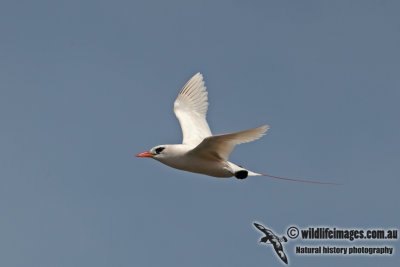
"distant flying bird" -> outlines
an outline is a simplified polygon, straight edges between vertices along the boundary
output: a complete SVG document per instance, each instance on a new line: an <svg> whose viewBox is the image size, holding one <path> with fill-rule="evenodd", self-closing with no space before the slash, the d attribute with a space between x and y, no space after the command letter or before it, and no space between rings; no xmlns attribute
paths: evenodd
<svg viewBox="0 0 400 267"><path fill-rule="evenodd" d="M206 120L206 115L208 108L208 101L207 93L202 74L197 73L184 85L174 103L174 112L181 125L183 136L182 144L177 144L161 145L154 147L148 151L137 154L136 157L150 157L170 167L186 171L203 174L216 177L235 177L242 180L248 176L265 176L273 178L301 182L324 184L334 184L326 182L318 182L286 178L253 172L228 161L229 156L236 145L256 140L263 136L269 127L266 125L244 131L233 133L217 135L213 135Z"/></svg>
<svg viewBox="0 0 400 267"><path fill-rule="evenodd" d="M279 257L284 263L288 264L288 260L286 255L283 250L283 247L281 242L287 242L287 239L284 235L281 239L271 231L260 224L256 223L254 223L255 227L265 234L265 236L261 238L260 242L267 243L269 240L269 244L273 245L275 251Z"/></svg>

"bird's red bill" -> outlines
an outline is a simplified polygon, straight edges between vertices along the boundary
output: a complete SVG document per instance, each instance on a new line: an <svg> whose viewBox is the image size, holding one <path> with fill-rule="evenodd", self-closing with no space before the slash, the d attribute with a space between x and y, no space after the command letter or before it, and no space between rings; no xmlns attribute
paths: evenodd
<svg viewBox="0 0 400 267"><path fill-rule="evenodd" d="M137 157L152 157L153 155L151 152L147 151L140 153L135 156Z"/></svg>

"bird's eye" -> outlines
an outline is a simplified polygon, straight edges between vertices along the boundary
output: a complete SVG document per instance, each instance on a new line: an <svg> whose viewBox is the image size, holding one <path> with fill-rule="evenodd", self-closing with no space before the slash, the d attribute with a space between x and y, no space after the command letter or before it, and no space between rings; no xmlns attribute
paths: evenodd
<svg viewBox="0 0 400 267"><path fill-rule="evenodd" d="M158 154L162 152L165 148L163 147L159 147L155 149L156 154Z"/></svg>

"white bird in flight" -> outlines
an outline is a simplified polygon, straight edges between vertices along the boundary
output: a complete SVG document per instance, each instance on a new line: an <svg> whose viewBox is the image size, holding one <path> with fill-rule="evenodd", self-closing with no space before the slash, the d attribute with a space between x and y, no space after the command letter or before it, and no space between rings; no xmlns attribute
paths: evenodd
<svg viewBox="0 0 400 267"><path fill-rule="evenodd" d="M217 177L226 178L234 176L239 179L243 179L249 176L263 176L280 179L301 182L338 185L334 183L322 182L287 178L252 172L227 160L236 145L253 141L263 136L269 128L267 125L239 132L219 135L213 135L206 120L206 114L209 106L206 88L204 83L202 74L197 73L184 85L174 103L174 112L181 125L183 136L182 144L173 144L159 145L136 155L138 157L149 157L173 168L196 173Z"/></svg>

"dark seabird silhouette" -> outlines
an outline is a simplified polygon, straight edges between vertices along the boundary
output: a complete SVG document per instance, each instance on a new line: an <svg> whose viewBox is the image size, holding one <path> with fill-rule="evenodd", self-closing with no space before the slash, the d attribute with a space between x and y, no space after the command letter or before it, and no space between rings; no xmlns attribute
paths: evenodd
<svg viewBox="0 0 400 267"><path fill-rule="evenodd" d="M254 222L254 226L266 235L265 236L261 238L260 242L267 243L269 240L268 244L272 244L276 252L279 257L284 263L288 264L288 260L286 255L283 250L283 246L282 246L281 242L287 242L287 239L284 235L281 239L271 231L260 224Z"/></svg>

